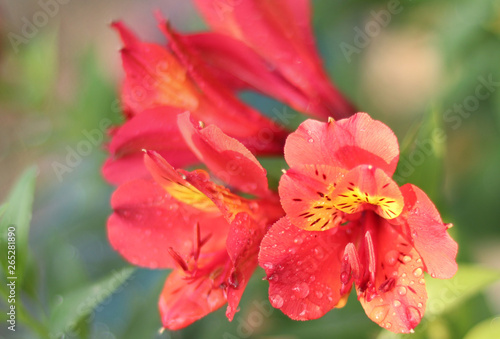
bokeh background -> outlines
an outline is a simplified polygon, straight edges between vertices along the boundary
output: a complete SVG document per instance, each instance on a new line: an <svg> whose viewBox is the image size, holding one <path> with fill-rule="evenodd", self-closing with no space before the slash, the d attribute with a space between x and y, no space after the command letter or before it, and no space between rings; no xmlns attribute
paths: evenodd
<svg viewBox="0 0 500 339"><path fill-rule="evenodd" d="M16 332L7 330L7 303L1 298L0 338L42 338L46 335L59 338L375 338L398 337L372 324L353 295L344 309L332 311L319 320L300 322L291 321L278 310L272 311L267 300L267 283L262 269L258 269L244 295L239 312L230 324L221 309L182 331L160 333L157 299L168 272L131 268L108 245L105 228L112 188L101 177L100 168L106 156L102 143L108 139L102 125L120 123L119 84L123 76L119 54L120 42L109 26L112 20L122 19L146 40L163 42L152 13L159 8L179 30L188 32L207 28L189 1L161 0L0 0L0 201L17 199L8 193L26 168L37 165L24 176L25 188L36 177L32 218L28 242L18 244L17 257L26 262L23 283L17 287L18 305L22 305L24 314L18 314ZM450 231L459 244L460 271L454 280L429 282L430 299L426 316L411 338L489 338L500 326L500 286L497 282L500 267L500 0L348 0L313 0L314 28L325 66L337 85L359 108L393 128L399 138L402 154L396 178L400 184L411 182L423 188L437 204L445 221L455 224ZM280 103L254 94L243 94L242 98L271 117L275 111L292 110ZM275 186L283 163L275 159L262 159ZM305 117L298 114L290 127L296 127ZM29 193L16 197L25 202L30 200ZM398 9L388 16L380 14L390 8Z"/></svg>

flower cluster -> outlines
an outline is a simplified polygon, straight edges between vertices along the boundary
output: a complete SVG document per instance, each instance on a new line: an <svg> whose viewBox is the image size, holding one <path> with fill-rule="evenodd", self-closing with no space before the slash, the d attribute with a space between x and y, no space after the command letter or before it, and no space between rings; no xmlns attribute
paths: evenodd
<svg viewBox="0 0 500 339"><path fill-rule="evenodd" d="M398 186L391 178L398 161L398 143L391 129L363 113L354 114L355 110L326 76L316 49L310 21L310 5L308 0L263 1L259 0L218 1L194 0L212 29L208 32L185 35L177 32L159 15L159 28L168 40L166 45L140 41L121 21L113 24L123 42L121 53L125 76L121 93L125 122L111 130L111 139L107 147L110 155L103 167L103 176L118 187L111 198L113 212L107 223L109 242L131 264L153 269L172 269L160 296L159 306L163 327L173 330L183 328L227 303L226 316L232 321L246 285L259 263L266 271L271 304L293 319L307 320L320 317L334 307L342 307L353 285L369 318L394 332L409 332L418 324L424 312L426 298L424 270L439 278L449 278L455 273L457 245L450 237L436 209L424 192L412 185ZM293 134L239 99L237 94L243 90L256 91L279 100L301 112L323 121L307 120ZM278 192L269 188L266 171L255 157L262 155L283 156L291 168L282 176ZM201 165L205 168L187 171Z"/></svg>

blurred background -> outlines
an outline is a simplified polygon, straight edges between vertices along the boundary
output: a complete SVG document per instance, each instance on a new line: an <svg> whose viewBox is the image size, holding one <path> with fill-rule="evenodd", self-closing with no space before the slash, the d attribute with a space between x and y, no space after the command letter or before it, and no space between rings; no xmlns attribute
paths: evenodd
<svg viewBox="0 0 500 339"><path fill-rule="evenodd" d="M17 257L26 262L24 277L16 289L25 314L19 314L15 332L7 330L6 299L1 299L0 338L42 338L49 333L55 338L335 338L397 338L370 321L352 294L345 309L332 311L320 319L307 322L294 322L277 310L272 311L267 300L267 282L262 280L264 272L259 268L244 294L240 311L231 324L224 316L225 307L182 331L160 333L157 299L168 271L133 269L110 248L106 236L106 219L110 214L109 198L113 190L101 177L100 168L106 156L102 143L107 140L105 126L122 122L118 97L120 80L123 76L119 54L120 42L108 25L114 20L122 19L145 40L163 42L152 13L159 8L180 32L206 29L205 25L189 1L161 0L22 0L0 0L0 201L17 198L10 191L26 168L37 165L23 177L25 184L36 178L32 218L28 242L18 244ZM425 318L411 338L492 338L500 326L500 286L497 282L500 270L500 92L500 1L496 0L388 0L316 0L312 2L314 10L314 28L325 66L335 83L359 108L391 127L397 133L402 153L396 179L401 184L411 182L423 188L437 204L445 221L455 224L450 231L459 244L459 274L450 281L429 281L430 298ZM253 94L242 94L243 98L271 117L275 111L291 110L279 102ZM264 159L272 182L276 185L282 162ZM299 114L290 128L294 128L305 118Z"/></svg>

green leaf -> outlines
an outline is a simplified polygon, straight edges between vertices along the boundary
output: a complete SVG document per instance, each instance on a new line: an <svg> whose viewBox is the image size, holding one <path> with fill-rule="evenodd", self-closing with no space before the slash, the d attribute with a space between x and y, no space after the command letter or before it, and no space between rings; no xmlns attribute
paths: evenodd
<svg viewBox="0 0 500 339"><path fill-rule="evenodd" d="M466 335L463 339L483 339L500 338L500 320L497 316L496 318L491 318L484 321L480 323L471 329Z"/></svg>
<svg viewBox="0 0 500 339"><path fill-rule="evenodd" d="M28 242L30 223L32 215L32 209L37 171L37 167L31 167L24 172L9 194L5 203L2 207L3 215L0 221L0 230L1 234L0 239L0 262L5 272L6 276L13 276L17 277L17 285L22 286L21 282L23 277L27 259L28 251ZM15 241L15 269L13 274L9 274L7 256L8 236L9 228L14 229Z"/></svg>
<svg viewBox="0 0 500 339"><path fill-rule="evenodd" d="M441 119L440 110L434 108L423 117L423 121L415 125L410 131L402 143L399 163L394 179L401 185L409 182L418 186L424 190L429 196L435 197L437 192L440 188L443 167L442 164L446 139L446 135L444 130L441 126Z"/></svg>
<svg viewBox="0 0 500 339"><path fill-rule="evenodd" d="M95 283L69 292L65 295L61 296L58 301L54 302L51 308L52 310L50 320L50 325L51 337L60 337L69 332L74 332L80 328L82 319L88 316L93 312L95 308L115 292L128 280L135 270L135 268L127 267L118 271L114 271L108 276Z"/></svg>
<svg viewBox="0 0 500 339"><path fill-rule="evenodd" d="M471 265L459 265L458 271L454 277L448 280L432 279L428 276L426 281L428 296L427 309L424 317L431 317L440 315L455 308L460 304L472 296L480 292L486 287L492 283L500 279L500 271Z"/></svg>

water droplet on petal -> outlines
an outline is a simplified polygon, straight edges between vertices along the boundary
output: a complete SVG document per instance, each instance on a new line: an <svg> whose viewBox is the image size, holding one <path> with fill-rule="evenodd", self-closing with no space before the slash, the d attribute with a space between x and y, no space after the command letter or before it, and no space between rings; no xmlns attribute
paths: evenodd
<svg viewBox="0 0 500 339"><path fill-rule="evenodd" d="M419 280L420 285L421 284L425 284L425 280L423 278Z"/></svg>
<svg viewBox="0 0 500 339"><path fill-rule="evenodd" d="M273 263L269 262L263 264L264 268L269 270L273 270L274 266Z"/></svg>
<svg viewBox="0 0 500 339"><path fill-rule="evenodd" d="M392 251L387 252L385 256L385 261L388 266L394 266L396 263L399 255L398 251L394 250L390 250Z"/></svg>
<svg viewBox="0 0 500 339"><path fill-rule="evenodd" d="M316 296L321 299L323 297L323 293L320 291L316 291Z"/></svg>
<svg viewBox="0 0 500 339"><path fill-rule="evenodd" d="M314 141L314 139L313 138L309 138L308 141L309 143L313 143Z"/></svg>
<svg viewBox="0 0 500 339"><path fill-rule="evenodd" d="M393 306L396 307L397 307L401 306L401 302L398 300L394 300L393 302Z"/></svg>
<svg viewBox="0 0 500 339"><path fill-rule="evenodd" d="M303 243L303 239L301 238L295 238L294 241L294 243L299 245Z"/></svg>
<svg viewBox="0 0 500 339"><path fill-rule="evenodd" d="M385 328L388 329L390 329L392 325L390 322L389 322L385 324Z"/></svg>
<svg viewBox="0 0 500 339"><path fill-rule="evenodd" d="M293 287L292 289L299 298L306 298L309 294L310 290L308 284L307 284L304 282L301 283Z"/></svg>
<svg viewBox="0 0 500 339"><path fill-rule="evenodd" d="M410 257L412 256L406 255L403 257L403 262L406 263L410 262L412 258Z"/></svg>
<svg viewBox="0 0 500 339"><path fill-rule="evenodd" d="M435 273L431 273L431 277L434 278L436 278L436 274Z"/></svg>
<svg viewBox="0 0 500 339"><path fill-rule="evenodd" d="M421 258L420 258L416 260L417 263L421 263L422 262Z"/></svg>
<svg viewBox="0 0 500 339"><path fill-rule="evenodd" d="M387 315L387 314L389 310L389 306L387 305L381 305L383 306L378 306L373 309L370 314L370 318L377 323L379 323L383 321Z"/></svg>
<svg viewBox="0 0 500 339"><path fill-rule="evenodd" d="M406 295L407 291L406 287L402 286L399 286L397 290L399 295L403 296Z"/></svg>
<svg viewBox="0 0 500 339"><path fill-rule="evenodd" d="M408 320L411 325L416 326L420 321L422 317L420 312L416 307L412 306L408 306L406 313L407 313Z"/></svg>
<svg viewBox="0 0 500 339"><path fill-rule="evenodd" d="M418 308L422 308L423 305L420 301L417 305Z"/></svg>
<svg viewBox="0 0 500 339"><path fill-rule="evenodd" d="M278 294L277 294L270 297L272 305L276 308L280 308L282 307L284 303L284 299Z"/></svg>
<svg viewBox="0 0 500 339"><path fill-rule="evenodd" d="M418 267L420 268L416 268L413 272L414 276L416 277L420 277L423 273L423 272L422 268Z"/></svg>

